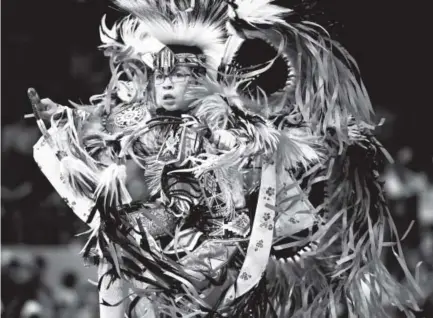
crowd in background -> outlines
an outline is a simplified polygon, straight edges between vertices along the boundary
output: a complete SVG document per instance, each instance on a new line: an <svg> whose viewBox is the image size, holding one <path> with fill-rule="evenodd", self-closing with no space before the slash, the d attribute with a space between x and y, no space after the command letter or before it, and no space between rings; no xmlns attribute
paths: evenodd
<svg viewBox="0 0 433 318"><path fill-rule="evenodd" d="M107 9L106 1L67 0L61 1L48 0L40 1L3 1L2 19L5 12L9 17L3 31L2 44L2 114L1 137L2 150L1 207L1 232L3 246L22 244L35 245L64 245L80 239L74 236L87 229L59 197L39 170L32 157L32 147L41 135L34 121L23 119L24 114L32 111L25 94L28 87L35 87L43 97L48 97L66 106L68 99L86 102L91 95L102 92L110 75L105 58L97 51L99 19ZM419 105L414 97L413 112L400 105L410 99L403 94L399 99L392 99L391 88L378 87L367 69L366 87L373 90L372 98L378 116L388 119L378 131L378 137L390 151L396 162L387 166L383 173L389 206L401 236L405 236L402 244L411 270L418 275L427 297L423 300L424 318L427 312L433 312L433 289L430 283L433 279L433 161L431 144L422 141L425 137L422 129L424 121L419 115ZM87 282L79 282L79 271L67 270L58 281L55 293L44 281L43 274L46 269L46 258L36 255L20 258L13 255L2 255L1 270L1 285L2 317L21 317L25 318L52 317L60 318L77 317L98 317L98 304L96 288ZM388 255L383 255L389 269L397 277L404 276L394 268L395 263ZM348 40L345 44L351 51L362 50ZM392 81L393 74L386 67L380 71ZM55 38L53 28L58 28L64 34L59 38ZM379 89L390 96L389 100L378 95ZM361 58L361 64L368 65L372 62ZM51 16L48 11L61 12ZM347 35L354 33L346 28Z"/></svg>
<svg viewBox="0 0 433 318"><path fill-rule="evenodd" d="M43 318L98 318L99 309L97 287L86 281L83 281L78 270L70 269L66 269L62 271L58 280L54 285L48 284L47 275L51 275L47 271L47 260L44 256L31 254L17 255L12 252L2 252L1 272L2 290L1 300L2 308L2 317Z"/></svg>

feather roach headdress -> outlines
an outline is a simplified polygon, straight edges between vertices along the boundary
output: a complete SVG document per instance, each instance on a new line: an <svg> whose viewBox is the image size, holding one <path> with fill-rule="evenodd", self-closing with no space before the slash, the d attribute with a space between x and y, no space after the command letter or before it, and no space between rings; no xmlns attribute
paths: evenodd
<svg viewBox="0 0 433 318"><path fill-rule="evenodd" d="M103 19L101 27L101 38L103 42L103 47L107 49L117 47L143 61L152 69L159 69L167 72L177 65L185 65L195 67L201 67L209 71L216 71L224 52L226 9L221 0L214 1L210 0L198 1L190 0L170 1L142 0L138 1L130 0L115 0L116 4L130 15L117 24L111 29L107 28ZM116 41L121 40L122 44Z"/></svg>

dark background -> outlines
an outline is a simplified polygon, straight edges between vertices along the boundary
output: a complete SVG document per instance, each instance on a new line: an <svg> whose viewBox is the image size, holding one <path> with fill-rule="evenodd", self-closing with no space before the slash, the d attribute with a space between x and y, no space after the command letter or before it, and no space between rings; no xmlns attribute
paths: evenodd
<svg viewBox="0 0 433 318"><path fill-rule="evenodd" d="M2 73L1 92L2 165L1 169L2 199L2 245L13 245L17 244L62 246L74 242L82 244L74 235L86 228L59 198L32 159L32 147L40 135L34 120L23 120L23 115L32 112L26 93L29 87L35 87L42 98L47 97L60 104L67 105L69 100L87 102L90 96L102 92L107 84L110 75L106 59L97 48L99 44L99 23L104 13L108 15L108 26L123 14L113 8L108 0L3 0L1 14L2 45L1 58ZM403 158L399 165L390 167L398 176L405 195L395 195L389 200L399 228L404 232L411 220L418 220L420 193L428 188L432 191L433 157L431 103L427 95L431 90L430 62L432 53L430 46L429 19L422 17L431 12L415 1L379 0L321 0L308 14L311 20L324 25L336 39L340 41L357 61L378 117L384 117L388 120L378 132L380 139L393 156ZM433 217L429 221L417 222L412 236L407 237L405 248L409 254L412 269L417 260L423 259L422 244L430 244L433 251ZM278 3L291 7L308 3L300 0L279 0ZM413 190L411 183L416 183L419 176L431 180L417 190ZM12 264L23 273L23 263L28 265L30 261L23 261L16 267L17 258L4 265L2 256L2 267ZM55 317L66 317L58 312ZM433 263L433 254L429 262ZM426 233L425 238L419 233Z"/></svg>

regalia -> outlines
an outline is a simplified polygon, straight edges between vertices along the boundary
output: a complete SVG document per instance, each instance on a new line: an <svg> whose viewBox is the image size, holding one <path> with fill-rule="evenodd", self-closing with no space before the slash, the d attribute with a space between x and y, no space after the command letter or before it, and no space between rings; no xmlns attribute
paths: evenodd
<svg viewBox="0 0 433 318"><path fill-rule="evenodd" d="M109 263L110 269L100 277L130 283L129 292L123 301L128 303L127 314L134 317L337 317L337 304L345 305L349 314L356 317L385 317L384 300L411 316L417 309L418 286L406 267L395 228L387 208L379 176L381 165L390 157L375 137L371 104L354 59L317 24L292 18L297 12L267 0L197 0L193 1L117 0L116 4L129 15L109 28L103 18L100 30L103 51L109 59L112 77L104 93L91 98L90 104L61 107L51 118L48 130L35 108L36 118L44 136L34 147L34 156L42 171L76 214L90 226L89 238L81 253L88 263ZM179 65L191 68L194 79L183 97L188 104L187 111L167 112L156 104L153 87L168 76L174 82L184 80L172 71ZM381 251L389 248L406 273L411 286L404 288L388 272L381 260ZM394 243L385 242L385 230L390 230ZM104 301L104 306L118 306Z"/></svg>

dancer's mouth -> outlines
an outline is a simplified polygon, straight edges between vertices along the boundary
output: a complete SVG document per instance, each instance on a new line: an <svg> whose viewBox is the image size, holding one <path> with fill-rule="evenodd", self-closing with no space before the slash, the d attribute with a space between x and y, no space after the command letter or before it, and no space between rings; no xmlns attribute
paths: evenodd
<svg viewBox="0 0 433 318"><path fill-rule="evenodd" d="M171 94L167 94L163 95L163 100L166 101L170 100L174 100L176 98Z"/></svg>

